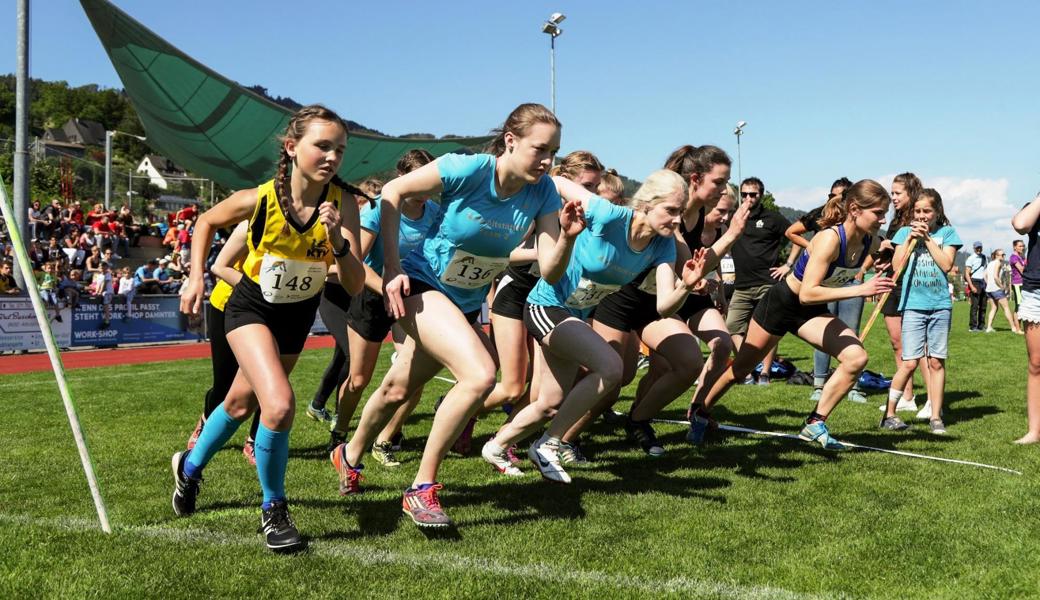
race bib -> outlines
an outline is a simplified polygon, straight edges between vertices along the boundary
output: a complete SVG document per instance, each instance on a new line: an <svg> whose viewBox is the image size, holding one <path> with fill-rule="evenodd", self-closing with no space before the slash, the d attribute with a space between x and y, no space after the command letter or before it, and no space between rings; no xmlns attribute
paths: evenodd
<svg viewBox="0 0 1040 600"><path fill-rule="evenodd" d="M735 273L735 267L734 262L732 257L728 256L722 258L720 262L720 269L723 274L730 274Z"/></svg>
<svg viewBox="0 0 1040 600"><path fill-rule="evenodd" d="M494 278L509 266L509 257L485 257L472 254L460 249L456 249L449 264L445 268L440 277L440 282L454 287L466 289L475 289L490 285Z"/></svg>
<svg viewBox="0 0 1040 600"><path fill-rule="evenodd" d="M836 267L830 276L820 283L824 287L834 288L843 287L853 280L859 271L859 268Z"/></svg>
<svg viewBox="0 0 1040 600"><path fill-rule="evenodd" d="M586 309L594 306L601 302L606 296L620 289L621 286L617 284L602 284L594 282L583 277L576 288L564 302L567 307L578 309Z"/></svg>
<svg viewBox="0 0 1040 600"><path fill-rule="evenodd" d="M322 290L328 266L325 262L306 261L280 257L269 254L265 254L260 267L259 284L264 298L268 303L276 304L297 302L311 298Z"/></svg>

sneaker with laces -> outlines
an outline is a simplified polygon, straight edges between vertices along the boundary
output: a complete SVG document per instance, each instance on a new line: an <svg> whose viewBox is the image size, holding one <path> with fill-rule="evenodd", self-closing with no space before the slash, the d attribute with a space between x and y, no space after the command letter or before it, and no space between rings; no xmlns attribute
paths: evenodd
<svg viewBox="0 0 1040 600"><path fill-rule="evenodd" d="M880 429L892 431L902 431L908 429L910 426L897 416L892 416L890 417L883 417L879 425Z"/></svg>
<svg viewBox="0 0 1040 600"><path fill-rule="evenodd" d="M916 415L916 419L922 421L931 421L931 406L930 401L926 401L920 410ZM940 416L942 415L942 411L940 411Z"/></svg>
<svg viewBox="0 0 1040 600"><path fill-rule="evenodd" d="M437 493L444 487L441 483L423 484L417 488L410 488L404 492L402 503L402 509L413 521L418 527L439 528L453 526L452 520L443 512Z"/></svg>
<svg viewBox="0 0 1040 600"><path fill-rule="evenodd" d="M468 455L471 449L473 429L477 421L476 417L469 419L469 420L457 439L452 446L452 450L458 454L465 456Z"/></svg>
<svg viewBox="0 0 1040 600"><path fill-rule="evenodd" d="M247 437L243 445L242 453L251 466L256 466L255 447L255 440L251 437Z"/></svg>
<svg viewBox="0 0 1040 600"><path fill-rule="evenodd" d="M341 433L334 430L330 432L330 438L326 448L326 452L330 454L340 445L346 442L346 434Z"/></svg>
<svg viewBox="0 0 1040 600"><path fill-rule="evenodd" d="M311 404L309 404L306 411L307 416L320 424L323 424L331 428L335 425L336 419L329 413L325 407L318 408Z"/></svg>
<svg viewBox="0 0 1040 600"><path fill-rule="evenodd" d="M190 450L194 448L205 424L205 417L204 415L199 418L194 429L187 442L186 447L187 450Z"/></svg>
<svg viewBox="0 0 1040 600"><path fill-rule="evenodd" d="M509 449L503 449L493 442L495 440L489 440L483 447L481 453L481 457L495 468L495 470L504 475L515 477L522 476L523 472L510 460Z"/></svg>
<svg viewBox="0 0 1040 600"><path fill-rule="evenodd" d="M330 455L330 459L339 477L339 492L342 496L360 494L362 491L360 484L363 478L361 472L364 469L362 463L355 466L350 465L345 456L347 445L344 443L338 446Z"/></svg>
<svg viewBox="0 0 1040 600"><path fill-rule="evenodd" d="M686 437L687 441L695 445L699 445L703 443L706 434L710 427L710 419L700 414L695 410L689 410L689 418L690 428Z"/></svg>
<svg viewBox="0 0 1040 600"><path fill-rule="evenodd" d="M814 388L810 396L809 400L814 403L819 402L822 397L822 388Z"/></svg>
<svg viewBox="0 0 1040 600"><path fill-rule="evenodd" d="M172 498L172 505L176 516L188 516L195 512L197 497L202 478L189 478L184 473L184 463L187 452L176 452L172 457L171 463L175 486Z"/></svg>
<svg viewBox="0 0 1040 600"><path fill-rule="evenodd" d="M763 374L758 377L756 384L762 386L771 385L771 380L769 374Z"/></svg>
<svg viewBox="0 0 1040 600"><path fill-rule="evenodd" d="M818 444L827 450L839 451L847 449L845 445L831 437L825 422L821 421L813 423L806 423L800 432L798 437L803 440Z"/></svg>
<svg viewBox="0 0 1040 600"><path fill-rule="evenodd" d="M848 401L856 403L864 404L868 402L867 396L861 391L857 389L853 389L849 391L846 397Z"/></svg>
<svg viewBox="0 0 1040 600"><path fill-rule="evenodd" d="M918 407L915 400L917 395L913 395L908 401L905 397L901 397L897 403L896 410L898 412L918 412ZM887 411L887 405L885 404L879 406L879 411Z"/></svg>
<svg viewBox="0 0 1040 600"><path fill-rule="evenodd" d="M665 450L658 440L655 432L649 421L635 421L630 418L627 418L624 426L627 434L630 439L637 442L640 446L649 456L656 457L662 456L665 452Z"/></svg>
<svg viewBox="0 0 1040 600"><path fill-rule="evenodd" d="M267 549L278 552L289 552L301 549L306 545L304 538L300 535L289 512L287 504L284 500L278 500L271 503L270 508L262 509L260 526L257 532L264 536Z"/></svg>
<svg viewBox="0 0 1040 600"><path fill-rule="evenodd" d="M558 452L560 440L544 436L537 440L529 447L528 454L530 458L539 470L543 478L552 481L563 483L570 483L571 479L561 465Z"/></svg>
<svg viewBox="0 0 1040 600"><path fill-rule="evenodd" d="M370 453L376 461L386 467L396 467L401 465L393 453L391 441L375 442Z"/></svg>
<svg viewBox="0 0 1040 600"><path fill-rule="evenodd" d="M590 462L581 449L580 445L576 442L570 443L561 440L560 447L558 454L560 459L561 464L568 465L576 465L581 466L586 465Z"/></svg>
<svg viewBox="0 0 1040 600"><path fill-rule="evenodd" d="M929 429L932 434L941 435L945 435L947 432L944 423L941 419L931 419L929 422Z"/></svg>

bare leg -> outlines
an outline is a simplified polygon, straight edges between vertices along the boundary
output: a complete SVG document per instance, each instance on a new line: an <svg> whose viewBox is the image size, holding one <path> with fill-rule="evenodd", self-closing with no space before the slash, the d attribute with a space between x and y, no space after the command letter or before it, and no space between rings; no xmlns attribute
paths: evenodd
<svg viewBox="0 0 1040 600"><path fill-rule="evenodd" d="M744 379L754 368L777 344L782 336L772 335L765 331L753 318L748 329L747 336L743 340L733 362L721 375L712 387L704 386L698 389L694 397L694 404L706 411L710 411L732 385Z"/></svg>
<svg viewBox="0 0 1040 600"><path fill-rule="evenodd" d="M687 325L676 319L667 318L656 321L648 325L642 332L642 339L653 352L660 355L668 362L669 368L658 376L653 384L642 390L640 402L631 410L630 417L633 421L644 421L655 417L660 411L692 385L703 368L703 361L698 341L694 338Z"/></svg>
<svg viewBox="0 0 1040 600"><path fill-rule="evenodd" d="M1040 442L1040 323L1026 321L1025 325L1026 335L1026 345L1029 359L1027 385L1027 407L1028 429L1027 433L1015 442L1021 444L1031 444Z"/></svg>
<svg viewBox="0 0 1040 600"><path fill-rule="evenodd" d="M622 380L616 388L607 392L593 407L586 415L582 416L566 434L561 439L566 442L573 443L578 441L581 433L598 417L617 402L620 390L634 379L636 371L636 364L639 346L635 335L630 332L618 330L593 320L592 329L622 357Z"/></svg>
<svg viewBox="0 0 1040 600"><path fill-rule="evenodd" d="M361 398L371 379L377 363L382 343L366 340L349 326L347 330L350 361L348 378L342 383L338 391L337 412L337 420L333 430L345 435L349 430L349 426Z"/></svg>
<svg viewBox="0 0 1040 600"><path fill-rule="evenodd" d="M868 358L866 352L854 331L834 315L824 315L809 320L796 332L800 338L822 351L836 358L838 362L834 373L828 379L823 389L821 398L817 404L815 412L824 418L828 416L853 386L866 366Z"/></svg>

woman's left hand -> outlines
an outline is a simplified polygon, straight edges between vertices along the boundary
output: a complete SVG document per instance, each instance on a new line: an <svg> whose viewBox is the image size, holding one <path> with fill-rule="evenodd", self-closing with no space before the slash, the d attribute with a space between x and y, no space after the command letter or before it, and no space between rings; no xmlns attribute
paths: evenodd
<svg viewBox="0 0 1040 600"><path fill-rule="evenodd" d="M689 291L703 279L707 252L707 248L700 248L694 252L692 258L686 261L683 266L682 277L682 281L685 288Z"/></svg>

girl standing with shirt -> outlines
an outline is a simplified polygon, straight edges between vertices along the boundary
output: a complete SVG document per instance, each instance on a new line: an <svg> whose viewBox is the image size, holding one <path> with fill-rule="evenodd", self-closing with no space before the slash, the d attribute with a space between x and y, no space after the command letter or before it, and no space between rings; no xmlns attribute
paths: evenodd
<svg viewBox="0 0 1040 600"><path fill-rule="evenodd" d="M1028 235L1028 247L1025 267L1022 272L1022 302L1019 308L1018 318L1024 323L1026 347L1029 361L1028 365L1026 394L1027 398L1027 433L1014 442L1020 444L1034 444L1040 442L1040 243L1040 193L1032 201L1024 206L1012 219L1012 226L1019 234Z"/></svg>

